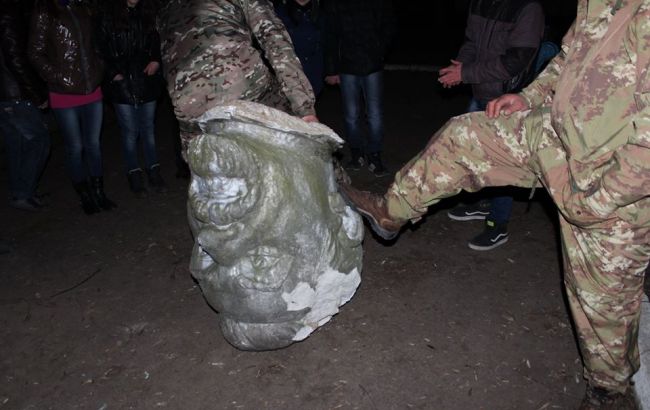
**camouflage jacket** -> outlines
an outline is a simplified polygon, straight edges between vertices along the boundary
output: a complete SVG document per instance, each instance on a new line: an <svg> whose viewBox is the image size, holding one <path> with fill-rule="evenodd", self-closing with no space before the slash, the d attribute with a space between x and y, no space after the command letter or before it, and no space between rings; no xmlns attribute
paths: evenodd
<svg viewBox="0 0 650 410"><path fill-rule="evenodd" d="M550 105L552 126L566 152L570 181L574 192L582 192L596 212L604 217L617 216L635 225L650 226L650 117L650 0L579 0L576 20L563 40L562 50L538 78L521 93L532 106Z"/></svg>
<svg viewBox="0 0 650 410"><path fill-rule="evenodd" d="M267 0L171 0L162 11L160 22L163 68L179 120L184 121L196 118L210 108L238 99L260 102L269 100L268 94L279 90L287 99L292 113L299 116L314 114L315 98L311 87L294 52L290 37ZM265 63L260 50L261 49L272 70Z"/></svg>

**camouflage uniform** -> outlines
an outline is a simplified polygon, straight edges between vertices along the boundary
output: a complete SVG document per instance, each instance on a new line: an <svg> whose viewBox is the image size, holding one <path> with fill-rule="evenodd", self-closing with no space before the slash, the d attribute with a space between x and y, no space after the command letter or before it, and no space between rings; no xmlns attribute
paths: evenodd
<svg viewBox="0 0 650 410"><path fill-rule="evenodd" d="M473 192L487 186L512 185L530 188L541 183L549 192L560 211L566 288L585 364L585 375L592 385L623 393L629 385L629 380L640 364L637 341L644 272L649 260L650 195L650 0L579 0L577 18L564 40L562 50L535 82L521 93L533 109L490 120L482 113L468 114L451 119L431 140L425 149L398 172L386 196L389 214L396 220L417 220L429 206L464 189Z"/></svg>
<svg viewBox="0 0 650 410"><path fill-rule="evenodd" d="M239 99L257 102L287 111L298 116L313 115L315 98L311 87L294 52L290 37L267 0L173 0L162 10L160 27L163 56L163 67L176 115L180 123L184 149L197 131L189 121L196 118L212 107ZM264 56L272 68L273 72L265 64L259 48L263 50Z"/></svg>

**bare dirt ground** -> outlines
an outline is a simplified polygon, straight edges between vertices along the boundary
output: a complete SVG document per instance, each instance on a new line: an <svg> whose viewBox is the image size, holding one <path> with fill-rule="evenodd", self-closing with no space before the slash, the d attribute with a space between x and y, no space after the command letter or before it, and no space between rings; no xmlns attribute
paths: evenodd
<svg viewBox="0 0 650 410"><path fill-rule="evenodd" d="M13 253L0 256L0 409L410 409L571 409L579 405L584 389L580 359L563 295L556 218L546 196L538 191L527 212L526 192L517 192L509 243L490 252L471 251L465 243L482 228L481 222L452 222L444 210L455 203L451 199L438 206L423 222L404 232L396 243L381 243L367 231L362 282L354 298L326 325L304 341L278 351L246 352L236 350L223 339L218 327L218 314L209 308L187 269L192 241L185 218L186 180L175 179L169 113L162 109L159 118L160 157L170 190L167 194L136 198L127 190L115 121L108 109L105 121L104 143L107 192L120 208L89 217L82 213L64 171L62 139L55 132L52 156L41 185L51 204L41 213L29 214L0 203L1 238L11 241ZM466 95L441 93L430 73L387 73L385 159L394 171L421 148L433 132L450 116L464 111ZM329 88L321 97L319 116L337 131L342 132L338 91ZM375 179L366 169L351 175L356 184L375 191L387 186L391 178ZM6 162L2 162L1 186L6 193Z"/></svg>

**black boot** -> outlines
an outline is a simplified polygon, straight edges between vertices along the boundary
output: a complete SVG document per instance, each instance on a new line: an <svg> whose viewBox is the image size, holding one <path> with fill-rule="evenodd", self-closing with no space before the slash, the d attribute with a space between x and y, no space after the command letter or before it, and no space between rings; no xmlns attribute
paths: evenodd
<svg viewBox="0 0 650 410"><path fill-rule="evenodd" d="M160 167L157 163L147 170L147 173L149 185L154 190L159 193L167 192L167 187L160 173Z"/></svg>
<svg viewBox="0 0 650 410"><path fill-rule="evenodd" d="M139 169L130 170L127 175L130 189L132 192L138 196L143 196L146 194L146 190L144 184L143 170Z"/></svg>
<svg viewBox="0 0 650 410"><path fill-rule="evenodd" d="M84 182L75 183L74 188L80 198L83 211L88 215L96 213L100 211L100 209L93 196L91 193L90 188L87 182L83 181Z"/></svg>
<svg viewBox="0 0 650 410"><path fill-rule="evenodd" d="M102 210L110 210L118 206L105 196L103 185L103 177L90 177L91 187L91 191L97 203Z"/></svg>

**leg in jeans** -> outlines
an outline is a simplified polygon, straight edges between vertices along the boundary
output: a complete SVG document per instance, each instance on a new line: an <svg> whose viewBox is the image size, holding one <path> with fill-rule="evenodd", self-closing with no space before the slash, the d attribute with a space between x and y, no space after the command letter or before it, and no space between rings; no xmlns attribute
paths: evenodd
<svg viewBox="0 0 650 410"><path fill-rule="evenodd" d="M36 187L49 153L50 143L49 133L43 121L41 112L31 102L22 101L18 102L0 102L0 128L5 136L8 157L9 171L9 188L12 198L22 200L31 198L35 195Z"/></svg>
<svg viewBox="0 0 650 410"><path fill-rule="evenodd" d="M152 101L138 106L138 112L139 134L142 142L144 158L147 169L149 169L158 164L158 160L156 151L155 134L155 123L156 101Z"/></svg>
<svg viewBox="0 0 650 410"><path fill-rule="evenodd" d="M506 225L509 221L513 205L513 197L509 196L499 196L491 199L491 205L488 218L493 221L498 225Z"/></svg>
<svg viewBox="0 0 650 410"><path fill-rule="evenodd" d="M100 140L103 117L103 104L101 100L81 107L81 127L83 139L85 157L92 177L99 177L103 176L102 160Z"/></svg>
<svg viewBox="0 0 650 410"><path fill-rule="evenodd" d="M340 79L344 116L346 134L346 138L351 150L362 152L364 151L363 146L361 120L361 105L362 91L361 80L359 76L347 74L341 74Z"/></svg>
<svg viewBox="0 0 650 410"><path fill-rule="evenodd" d="M81 125L80 111L77 106L72 108L61 108L53 109L56 119L64 139L65 149L66 168L71 179L76 184L86 180L87 174L83 160L83 143Z"/></svg>
<svg viewBox="0 0 650 410"><path fill-rule="evenodd" d="M379 153L382 147L383 131L383 72L379 71L366 76L360 77L364 100L368 119L369 133L369 137L367 143L367 152L370 154Z"/></svg>
<svg viewBox="0 0 650 410"><path fill-rule="evenodd" d="M127 172L135 170L140 168L138 161L137 149L138 133L139 135L138 107L127 104L114 104L115 111L118 123L121 130L123 155L126 163Z"/></svg>

